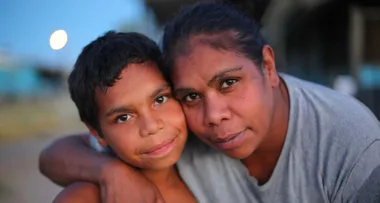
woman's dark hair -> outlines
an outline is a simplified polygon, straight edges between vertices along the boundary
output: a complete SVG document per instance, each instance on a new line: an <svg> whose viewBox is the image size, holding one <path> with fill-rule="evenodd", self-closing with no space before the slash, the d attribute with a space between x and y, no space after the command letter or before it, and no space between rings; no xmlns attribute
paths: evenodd
<svg viewBox="0 0 380 203"><path fill-rule="evenodd" d="M85 47L80 54L69 77L68 81L70 94L72 99L76 105L79 112L80 117L82 121L97 130L100 135L102 135L98 119L98 108L96 100L96 90L107 91L107 88L113 86L118 79L121 72L128 64L142 63L148 61L154 62L161 67L161 53L156 43L144 35L136 33L118 33L111 31L93 41Z"/></svg>
<svg viewBox="0 0 380 203"><path fill-rule="evenodd" d="M243 12L237 10L223 3L218 3L208 2L206 3L199 3L183 8L181 12L171 21L165 26L162 42L162 48L164 53L166 65L163 71L166 76L170 75L170 71L173 66L174 59L189 52L192 48L191 40L195 37L200 37L199 42L205 44L209 45L215 49L233 51L250 59L257 64L260 64L262 60L262 48L266 44L261 34L259 25L250 17Z"/></svg>

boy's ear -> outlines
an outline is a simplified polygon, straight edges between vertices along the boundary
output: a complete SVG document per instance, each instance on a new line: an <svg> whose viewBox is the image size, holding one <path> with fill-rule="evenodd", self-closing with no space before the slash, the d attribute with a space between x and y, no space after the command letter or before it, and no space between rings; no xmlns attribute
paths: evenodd
<svg viewBox="0 0 380 203"><path fill-rule="evenodd" d="M89 129L90 133L93 137L97 139L98 143L103 147L107 147L108 145L108 143L100 136L99 135L98 131L96 130L92 127L87 124L86 125L88 129Z"/></svg>

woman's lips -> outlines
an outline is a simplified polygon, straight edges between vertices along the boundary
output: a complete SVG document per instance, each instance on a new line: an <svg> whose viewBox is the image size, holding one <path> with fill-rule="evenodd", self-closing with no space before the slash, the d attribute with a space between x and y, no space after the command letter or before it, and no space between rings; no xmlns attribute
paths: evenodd
<svg viewBox="0 0 380 203"><path fill-rule="evenodd" d="M222 139L218 139L212 142L218 148L222 150L227 150L235 148L241 145L244 140L244 136L246 131L246 129L242 131L234 134L229 135Z"/></svg>

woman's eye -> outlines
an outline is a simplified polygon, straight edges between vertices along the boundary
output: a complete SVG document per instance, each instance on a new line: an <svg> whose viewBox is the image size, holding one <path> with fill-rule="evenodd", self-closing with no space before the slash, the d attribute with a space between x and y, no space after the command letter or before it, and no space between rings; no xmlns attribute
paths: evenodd
<svg viewBox="0 0 380 203"><path fill-rule="evenodd" d="M116 122L119 123L123 123L129 120L131 117L130 115L126 114L127 115L122 115L116 118Z"/></svg>
<svg viewBox="0 0 380 203"><path fill-rule="evenodd" d="M167 96L160 96L158 97L157 97L155 101L155 105L157 105L162 104L166 102L168 98Z"/></svg>
<svg viewBox="0 0 380 203"><path fill-rule="evenodd" d="M189 94L184 98L186 102L191 102L199 98L199 95L195 93L191 93Z"/></svg>
<svg viewBox="0 0 380 203"><path fill-rule="evenodd" d="M237 82L237 80L235 79L228 79L224 81L223 80L221 87L222 88L227 88L231 86Z"/></svg>

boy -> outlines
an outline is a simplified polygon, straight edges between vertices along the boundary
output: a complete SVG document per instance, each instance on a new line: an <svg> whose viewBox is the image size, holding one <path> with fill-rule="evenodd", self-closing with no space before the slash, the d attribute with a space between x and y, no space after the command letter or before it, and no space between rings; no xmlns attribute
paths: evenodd
<svg viewBox="0 0 380 203"><path fill-rule="evenodd" d="M172 98L170 87L157 67L161 65L161 54L156 44L148 38L138 33L122 33L108 32L85 47L79 56L72 72L69 77L69 86L71 97L78 109L81 120L85 123L91 133L103 147L110 147L119 158L126 163L139 169L146 178L156 185L166 202L196 202L195 198L182 180L175 166L181 155L187 138L187 132L185 120L181 107L177 101ZM69 187L58 196L55 202L76 201L82 201L86 202L90 199L71 199L75 189ZM99 195L94 188L92 199L100 201Z"/></svg>

